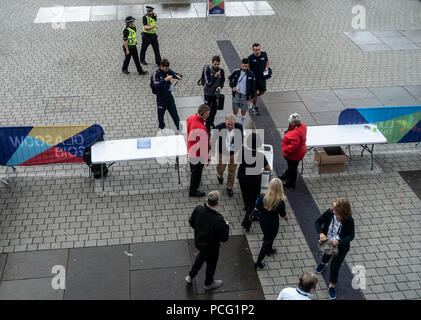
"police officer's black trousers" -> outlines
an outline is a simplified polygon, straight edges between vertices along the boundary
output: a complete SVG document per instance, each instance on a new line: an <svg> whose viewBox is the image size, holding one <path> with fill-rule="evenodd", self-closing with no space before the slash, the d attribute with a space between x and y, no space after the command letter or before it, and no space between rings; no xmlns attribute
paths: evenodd
<svg viewBox="0 0 421 320"><path fill-rule="evenodd" d="M214 122L215 116L217 112L217 97L215 96L204 96L204 103L208 105L210 108L210 112L209 116L206 121L206 126L209 132L211 127L214 127Z"/></svg>
<svg viewBox="0 0 421 320"><path fill-rule="evenodd" d="M165 125L164 119L165 111L169 110L168 111L173 120L178 131L179 129L179 124L180 120L178 114L175 103L173 99L169 100L171 101L162 102L158 102L158 108L157 113L158 111L158 117L159 127L160 129L164 129Z"/></svg>
<svg viewBox="0 0 421 320"><path fill-rule="evenodd" d="M122 71L127 71L131 57L133 57L137 70L139 73L143 71L139 61L138 51L136 45L131 45L133 46L128 45L129 53L127 56L125 47L123 45L123 50L125 55L125 59L123 65Z"/></svg>
<svg viewBox="0 0 421 320"><path fill-rule="evenodd" d="M140 61L145 62L145 56L147 48L148 48L151 44L154 51L155 59L156 64L160 67L161 59L159 48L158 38L157 34L150 34L142 33L142 42L140 54Z"/></svg>
<svg viewBox="0 0 421 320"><path fill-rule="evenodd" d="M259 197L261 189L261 175L257 176L243 176L245 177L239 176L238 178L243 200L246 210L244 218L241 225L247 230L250 229L252 223L249 219L249 216L255 207L256 199Z"/></svg>
<svg viewBox="0 0 421 320"><path fill-rule="evenodd" d="M201 268L204 262L206 262L206 273L205 284L206 286L211 285L214 279L213 278L218 260L219 256L219 246L214 246L212 247L208 247L199 249L199 254L198 254L190 272L189 271L189 276L193 279Z"/></svg>

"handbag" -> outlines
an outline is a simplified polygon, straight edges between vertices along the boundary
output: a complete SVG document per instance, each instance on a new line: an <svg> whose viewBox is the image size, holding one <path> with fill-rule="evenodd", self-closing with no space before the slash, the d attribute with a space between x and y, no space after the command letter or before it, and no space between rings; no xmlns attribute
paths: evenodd
<svg viewBox="0 0 421 320"><path fill-rule="evenodd" d="M337 256L339 251L338 247L337 246L333 246L332 241L333 240L320 241L319 239L319 248L323 255L329 255L333 257Z"/></svg>
<svg viewBox="0 0 421 320"><path fill-rule="evenodd" d="M271 78L272 74L272 69L270 68L268 68L268 73L267 74L263 76L265 80L269 80L267 79Z"/></svg>
<svg viewBox="0 0 421 320"><path fill-rule="evenodd" d="M258 202L261 197L262 196L259 196L256 201L255 206L255 207L249 215L249 219L251 222L255 221L259 221L260 209L259 211L256 207Z"/></svg>
<svg viewBox="0 0 421 320"><path fill-rule="evenodd" d="M223 110L224 108L225 95L220 93L217 97L217 110Z"/></svg>

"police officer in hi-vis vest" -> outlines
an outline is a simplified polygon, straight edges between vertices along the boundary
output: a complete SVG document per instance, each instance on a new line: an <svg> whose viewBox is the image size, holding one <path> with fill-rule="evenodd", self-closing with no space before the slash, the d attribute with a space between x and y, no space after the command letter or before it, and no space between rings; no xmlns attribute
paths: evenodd
<svg viewBox="0 0 421 320"><path fill-rule="evenodd" d="M137 70L140 75L144 75L148 73L148 71L144 71L141 66L139 60L138 51L136 46L137 42L136 28L134 25L135 18L128 16L125 20L126 25L122 32L123 34L123 42L124 40L123 50L125 55L125 59L123 65L122 72L129 75L128 67L131 57L133 57Z"/></svg>
<svg viewBox="0 0 421 320"><path fill-rule="evenodd" d="M146 13L143 17L143 23L142 44L140 54L140 61L143 65L147 65L145 58L146 51L150 44L152 45L154 52L155 57L155 61L158 67L160 67L161 59L159 48L158 37L156 33L157 27L156 25L157 21L157 15L153 12L154 8L146 5Z"/></svg>

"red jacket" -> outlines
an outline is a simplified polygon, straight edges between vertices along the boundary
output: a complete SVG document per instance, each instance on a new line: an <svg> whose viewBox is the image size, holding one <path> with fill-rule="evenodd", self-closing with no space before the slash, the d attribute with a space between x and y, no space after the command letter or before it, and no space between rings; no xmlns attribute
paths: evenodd
<svg viewBox="0 0 421 320"><path fill-rule="evenodd" d="M205 120L202 119L196 114L189 117L186 122L187 126L187 148L189 157L193 158L197 158L201 157L204 161L208 161L209 149L210 151L209 138L209 134L207 129L205 125ZM201 150L207 154L201 154ZM200 142L202 140L204 144Z"/></svg>
<svg viewBox="0 0 421 320"><path fill-rule="evenodd" d="M304 123L301 123L297 125L290 125L288 129L285 133L283 137L282 144L282 153L284 157L291 160L300 161L303 159L306 152L306 140L307 128Z"/></svg>

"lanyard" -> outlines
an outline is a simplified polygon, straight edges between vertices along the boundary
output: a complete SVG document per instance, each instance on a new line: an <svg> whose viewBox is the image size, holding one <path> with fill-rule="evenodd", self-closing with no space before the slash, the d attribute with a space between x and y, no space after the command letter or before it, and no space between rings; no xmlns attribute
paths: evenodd
<svg viewBox="0 0 421 320"><path fill-rule="evenodd" d="M247 72L245 72L243 76L239 79L237 84L241 82L247 74Z"/></svg>
<svg viewBox="0 0 421 320"><path fill-rule="evenodd" d="M311 298L309 297L313 296L310 294L306 294L302 292L297 288L296 289L297 293L298 293L303 296Z"/></svg>

